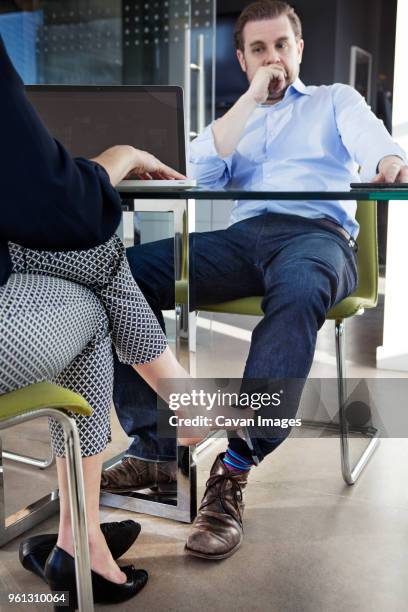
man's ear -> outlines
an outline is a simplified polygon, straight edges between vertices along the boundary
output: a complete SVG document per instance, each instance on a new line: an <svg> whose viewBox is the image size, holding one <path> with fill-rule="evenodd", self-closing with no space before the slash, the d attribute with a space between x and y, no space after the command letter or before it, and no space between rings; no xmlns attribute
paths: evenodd
<svg viewBox="0 0 408 612"><path fill-rule="evenodd" d="M299 65L302 61L304 46L304 41L305 40L301 39L297 42L298 57Z"/></svg>
<svg viewBox="0 0 408 612"><path fill-rule="evenodd" d="M244 54L239 48L236 52L237 58L241 67L242 71L246 73L247 71L246 60L245 62Z"/></svg>

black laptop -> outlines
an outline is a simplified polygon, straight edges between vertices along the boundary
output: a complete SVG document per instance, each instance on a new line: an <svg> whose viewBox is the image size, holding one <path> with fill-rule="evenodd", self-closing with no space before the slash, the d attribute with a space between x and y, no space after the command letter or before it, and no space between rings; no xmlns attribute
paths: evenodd
<svg viewBox="0 0 408 612"><path fill-rule="evenodd" d="M119 144L127 144L147 151L182 174L186 175L186 140L184 123L183 92L182 88L175 86L76 86L54 85L31 85L26 87L27 95L52 135L63 144L72 155L89 158L94 157L109 147ZM193 187L197 182L193 179L179 180L123 180L117 187L122 191L137 189L168 189Z"/></svg>

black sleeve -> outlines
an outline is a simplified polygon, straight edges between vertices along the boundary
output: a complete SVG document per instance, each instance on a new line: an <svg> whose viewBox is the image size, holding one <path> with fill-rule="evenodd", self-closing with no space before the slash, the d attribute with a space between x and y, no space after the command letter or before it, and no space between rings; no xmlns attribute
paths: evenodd
<svg viewBox="0 0 408 612"><path fill-rule="evenodd" d="M51 137L25 95L23 83L12 65L0 35L0 240L10 240L32 248L57 249L78 249L91 247L106 241L114 232L119 223L121 215L120 197L110 183L107 173L99 164L82 158L72 159L66 150Z"/></svg>

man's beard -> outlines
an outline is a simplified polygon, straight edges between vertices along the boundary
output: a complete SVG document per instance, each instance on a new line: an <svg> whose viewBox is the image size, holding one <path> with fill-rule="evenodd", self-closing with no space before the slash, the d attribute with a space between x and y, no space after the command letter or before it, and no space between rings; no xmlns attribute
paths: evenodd
<svg viewBox="0 0 408 612"><path fill-rule="evenodd" d="M269 92L268 96L267 101L276 101L282 100L289 86L289 84L287 84L281 91L277 92Z"/></svg>
<svg viewBox="0 0 408 612"><path fill-rule="evenodd" d="M271 100L278 100L283 98L287 89L287 85L284 89L278 92L269 92L268 98L266 99Z"/></svg>
<svg viewBox="0 0 408 612"><path fill-rule="evenodd" d="M283 99L284 96L286 92L289 87L296 79L297 78L292 75L293 74L286 76L285 83L285 87L279 92L270 91L268 96L267 101L277 101Z"/></svg>

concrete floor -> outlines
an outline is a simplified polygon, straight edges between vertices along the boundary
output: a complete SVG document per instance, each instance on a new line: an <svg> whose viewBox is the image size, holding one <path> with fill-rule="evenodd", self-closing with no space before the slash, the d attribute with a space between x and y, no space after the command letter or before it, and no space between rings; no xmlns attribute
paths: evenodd
<svg viewBox="0 0 408 612"><path fill-rule="evenodd" d="M406 536L408 528L408 495L405 472L408 461L408 445L406 439L384 439L358 483L348 488L341 479L338 439L291 438L268 459L252 471L246 497L244 545L233 557L225 561L209 562L185 556L182 548L190 526L180 523L108 508L101 508L102 521L132 518L142 523L142 534L120 563L130 562L149 571L149 585L133 600L114 609L125 611L137 608L151 612L201 610L206 608L216 612L242 611L311 612L405 612L408 608L408 551ZM252 318L218 316L209 324L210 315L199 327L196 370L199 377L239 376L248 347L248 338L256 320ZM375 346L380 344L381 312L380 308L351 322L348 338L349 376L380 377L408 377L406 373L375 371ZM54 468L43 472L6 463L5 475L8 513L34 500L55 486ZM39 579L25 571L18 563L19 537L0 550L0 592L46 592ZM4 437L6 448L46 453L47 432L45 424L35 423L10 430ZM327 323L320 334L312 376L335 376L335 367L332 324ZM213 459L225 446L224 440L217 440L198 464L199 489L201 493ZM113 418L114 441L107 452L107 457L126 447L127 439ZM57 518L53 517L32 530L32 534L57 530ZM361 441L355 439L352 446L361 448ZM43 607L30 606L30 610L43 610Z"/></svg>

